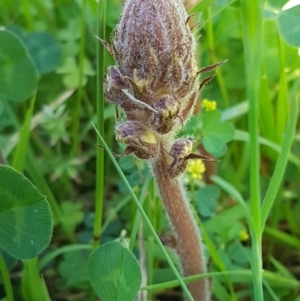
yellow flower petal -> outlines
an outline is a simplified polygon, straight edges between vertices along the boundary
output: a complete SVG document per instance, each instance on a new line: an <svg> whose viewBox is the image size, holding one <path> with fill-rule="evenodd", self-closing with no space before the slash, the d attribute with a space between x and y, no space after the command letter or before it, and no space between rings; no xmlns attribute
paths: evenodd
<svg viewBox="0 0 300 301"><path fill-rule="evenodd" d="M216 101L212 101L207 99L204 99L202 102L202 107L207 111L216 110L217 104L216 106Z"/></svg>
<svg viewBox="0 0 300 301"><path fill-rule="evenodd" d="M191 177L191 178L196 179L201 179L203 174L205 170L205 166L201 159L196 159L194 160L190 160L188 166L187 170Z"/></svg>

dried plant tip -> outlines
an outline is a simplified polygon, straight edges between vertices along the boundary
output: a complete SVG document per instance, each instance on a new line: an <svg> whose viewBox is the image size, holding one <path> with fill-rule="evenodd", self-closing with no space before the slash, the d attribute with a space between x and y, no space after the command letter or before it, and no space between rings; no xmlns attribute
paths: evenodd
<svg viewBox="0 0 300 301"><path fill-rule="evenodd" d="M197 14L198 16L198 13L194 13L190 15L189 15L187 19L186 20L186 24L188 24L191 19L192 18L196 16Z"/></svg>
<svg viewBox="0 0 300 301"><path fill-rule="evenodd" d="M215 69L220 66L227 62L228 62L228 60L225 60L221 61L215 64L204 67L200 69L197 73L198 74L208 72L214 69Z"/></svg>
<svg viewBox="0 0 300 301"><path fill-rule="evenodd" d="M143 159L149 159L155 157L157 152L157 143L155 135L140 123L136 121L127 121L127 122L119 124L115 128L116 140L123 143L127 144L129 148L126 154L134 153L138 158Z"/></svg>
<svg viewBox="0 0 300 301"><path fill-rule="evenodd" d="M201 82L199 86L199 90L200 90L208 83L215 77L215 74L206 78Z"/></svg>
<svg viewBox="0 0 300 301"><path fill-rule="evenodd" d="M201 21L202 22L197 22L197 23L190 27L191 31L193 31L196 27L201 26L202 26L203 22Z"/></svg>
<svg viewBox="0 0 300 301"><path fill-rule="evenodd" d="M88 28L88 29L93 35L96 39L98 39L107 50L109 52L113 55L113 49L109 43L107 43L107 42L96 35L91 28Z"/></svg>
<svg viewBox="0 0 300 301"><path fill-rule="evenodd" d="M210 157L199 154L197 154L191 153L190 155L186 157L186 160L193 159L201 159L203 161L218 162L220 162L220 160L217 160Z"/></svg>

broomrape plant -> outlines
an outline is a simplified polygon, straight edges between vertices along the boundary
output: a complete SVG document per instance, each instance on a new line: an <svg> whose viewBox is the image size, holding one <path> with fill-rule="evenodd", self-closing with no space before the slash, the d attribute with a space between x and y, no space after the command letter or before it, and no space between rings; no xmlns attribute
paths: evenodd
<svg viewBox="0 0 300 301"><path fill-rule="evenodd" d="M199 73L210 71L222 64L222 62L198 70L195 54L196 48L196 42L189 25L190 18L180 0L128 0L125 4L122 14L116 28L111 37L111 44L101 41L116 61L116 66L109 67L104 85L104 92L107 101L121 107L126 114L126 121L118 121L115 128L116 140L128 144L122 156L132 154L141 159L148 160L157 183L163 204L172 225L176 239L176 250L179 255L184 276L189 276L206 272L206 264L203 254L200 233L192 214L181 179L181 175L186 169L189 159L204 157L192 152L194 141L192 137L176 139L176 133L183 128L193 111L200 90L213 76L208 77L199 84ZM200 280L187 285L195 300L200 301L210 300L210 295L207 280Z"/></svg>

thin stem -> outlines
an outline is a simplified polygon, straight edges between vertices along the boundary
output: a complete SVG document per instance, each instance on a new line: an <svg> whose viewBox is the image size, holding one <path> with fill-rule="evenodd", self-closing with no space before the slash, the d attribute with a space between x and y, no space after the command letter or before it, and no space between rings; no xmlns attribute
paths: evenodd
<svg viewBox="0 0 300 301"><path fill-rule="evenodd" d="M222 272L214 272L202 274L201 275L185 277L184 280L187 284L188 283L197 279L210 278L215 278L222 279L223 275L233 276L233 281L239 285L242 283L248 284L252 280L253 274L251 270L245 269L241 269L243 270L238 270ZM271 272L265 271L263 279L265 279L271 286L272 284L276 287L280 282L280 286L291 289L299 288L299 284L298 280L292 279L287 278ZM165 289L174 287L178 285L178 280L174 280L162 283L150 285L141 288L142 290L146 290L157 291Z"/></svg>
<svg viewBox="0 0 300 301"><path fill-rule="evenodd" d="M288 160L288 155L290 151L293 141L295 134L297 122L298 112L299 107L298 100L295 100L291 109L290 116L284 137L280 154L276 163L275 169L273 174L265 196L263 204L261 213L262 221L262 226L261 231L263 231L264 226L266 222L268 216L272 208L281 183L283 178L286 167Z"/></svg>
<svg viewBox="0 0 300 301"><path fill-rule="evenodd" d="M134 221L131 233L129 247L130 250L133 250L134 245L137 234L141 216L138 210L137 210ZM143 206L147 191L149 186L150 178L150 174L148 174L142 189L141 195L139 200L141 205L142 206Z"/></svg>
<svg viewBox="0 0 300 301"><path fill-rule="evenodd" d="M155 184L152 178L149 189L149 198L145 205L145 209L146 213L150 220L154 228L159 232L161 228L160 221L162 220L161 215L163 211L161 202L159 198L157 198L156 189ZM155 248L156 244L154 239L152 235L149 235L149 231L146 232L147 248L147 285L153 284L154 276L154 269L158 268L157 261L155 255ZM151 290L148 294L148 300L153 300L153 295Z"/></svg>
<svg viewBox="0 0 300 301"><path fill-rule="evenodd" d="M0 275L2 275L2 277L5 289L6 295L6 300L9 301L14 301L14 299L12 287L9 275L9 273L6 266L5 262L1 254L0 255Z"/></svg>
<svg viewBox="0 0 300 301"><path fill-rule="evenodd" d="M86 0L82 1L81 16L81 37L80 42L79 65L79 84L78 89L76 97L75 108L72 112L72 121L73 119L72 128L72 143L71 156L77 155L76 154L78 149L79 137L80 112L81 112L83 92L83 74L85 55L86 33L85 13L86 7Z"/></svg>
<svg viewBox="0 0 300 301"><path fill-rule="evenodd" d="M199 230L193 217L193 215L186 198L183 186L179 178L172 178L168 170L168 160L163 147L168 143L162 139L160 143L159 153L153 164L153 170L165 209L172 225L176 238L176 249L180 258L184 275L188 276L205 273L206 271L206 265L203 253L203 248L201 242ZM208 282L205 278L205 280L196 281L188 285L188 287L194 299L198 301L207 301L210 297L208 286Z"/></svg>
<svg viewBox="0 0 300 301"><path fill-rule="evenodd" d="M283 137L287 121L288 121L289 104L288 93L288 81L286 77L286 72L285 68L286 68L285 48L282 40L278 32L277 37L279 54L280 70L280 88L278 92L278 96L276 104L276 114L275 131L276 135L275 138L277 143L281 145ZM274 132L274 127L273 130Z"/></svg>
<svg viewBox="0 0 300 301"><path fill-rule="evenodd" d="M50 297L46 286L44 281L41 277L39 273L38 264L38 260L36 256L35 258L28 260L23 260L24 268L22 280L23 282L23 294L28 294L29 292L29 299L32 300L50 300Z"/></svg>
<svg viewBox="0 0 300 301"><path fill-rule="evenodd" d="M261 217L260 172L260 158L259 139L258 116L258 106L261 70L262 28L262 6L263 2L259 0L241 0L242 24L243 24L244 40L245 59L247 79L247 94L249 101L249 112L248 116L250 139L250 183L251 205L251 211L254 229L251 231L252 245L252 261L253 275L254 295L256 301L263 301L262 261L261 246L262 241L261 228Z"/></svg>
<svg viewBox="0 0 300 301"><path fill-rule="evenodd" d="M20 139L13 157L12 166L16 169L21 172L23 172L24 167L29 146L30 135L31 133L30 126L32 118L35 105L36 95L35 93L34 96L31 98L29 108L26 114L26 118L23 125L19 131L19 135Z"/></svg>
<svg viewBox="0 0 300 301"><path fill-rule="evenodd" d="M95 248L99 244L100 240L103 210L104 196L104 152L98 150L96 158L96 185L95 208L95 217L93 234L94 236L94 244ZM104 136L104 108L103 87L102 83L104 75L105 50L102 44L97 41L97 122L98 126L101 136ZM102 0L100 5L98 5L98 16L97 20L98 36L105 40L106 30L106 0ZM99 136L97 139L97 143L100 143Z"/></svg>

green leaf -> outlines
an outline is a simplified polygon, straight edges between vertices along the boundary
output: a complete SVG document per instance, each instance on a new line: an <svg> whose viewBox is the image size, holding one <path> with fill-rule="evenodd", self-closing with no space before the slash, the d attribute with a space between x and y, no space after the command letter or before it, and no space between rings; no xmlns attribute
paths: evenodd
<svg viewBox="0 0 300 301"><path fill-rule="evenodd" d="M278 9L282 9L282 7L290 0L267 0L266 3L267 4L277 9L278 11Z"/></svg>
<svg viewBox="0 0 300 301"><path fill-rule="evenodd" d="M296 279L296 278L293 274L288 268L288 267L284 265L284 264L277 260L272 256L269 256L269 260L273 265L278 272L278 273L284 277L292 279Z"/></svg>
<svg viewBox="0 0 300 301"><path fill-rule="evenodd" d="M38 77L36 67L25 46L21 40L13 33L0 27L0 98L16 101L24 101L34 94L37 89Z"/></svg>
<svg viewBox="0 0 300 301"><path fill-rule="evenodd" d="M119 162L120 166L124 172L132 173L132 172L136 171L137 167L135 160L133 156L123 156L125 157L121 157L118 162Z"/></svg>
<svg viewBox="0 0 300 301"><path fill-rule="evenodd" d="M73 88L78 86L80 82L80 75L79 68L74 58L73 57L69 57L67 58L66 58L62 65L57 71L58 74L64 74L63 81L65 85L65 86L69 88ZM84 86L87 82L87 77L85 76L93 76L95 73L92 68L91 64L89 60L85 59L84 61L83 72L82 85Z"/></svg>
<svg viewBox="0 0 300 301"><path fill-rule="evenodd" d="M280 154L282 151L282 146L279 145L262 137L259 137L259 144L267 146L274 150ZM249 133L243 131L237 130L236 129L234 136L234 140L239 141L244 141L248 143L250 142L250 138ZM300 162L299 157L294 154L291 151L290 154L288 156L289 161L293 163L298 166L300 166Z"/></svg>
<svg viewBox="0 0 300 301"><path fill-rule="evenodd" d="M202 134L202 129L203 123L202 118L203 114L199 113L201 114L193 115L191 116L184 128L180 133L180 136L186 136L190 135L197 136L201 136Z"/></svg>
<svg viewBox="0 0 300 301"><path fill-rule="evenodd" d="M217 138L226 143L232 140L234 135L234 129L232 124L227 122L221 122L221 112L217 110L212 111L208 112L203 116L203 128L204 134L208 135L212 135Z"/></svg>
<svg viewBox="0 0 300 301"><path fill-rule="evenodd" d="M111 27L109 28L114 28L119 19L122 9L122 2L118 1L107 1L106 22L107 26Z"/></svg>
<svg viewBox="0 0 300 301"><path fill-rule="evenodd" d="M20 128L19 136L20 138L13 156L12 163L11 162L12 167L21 172L23 171L28 151L31 129L30 127L35 105L36 95L34 95L30 101L30 104L26 114L26 117L23 125L21 129Z"/></svg>
<svg viewBox="0 0 300 301"><path fill-rule="evenodd" d="M279 14L279 13L278 9L275 8L271 6L267 3L265 3L263 11L263 15L264 19L268 19L270 20L278 18Z"/></svg>
<svg viewBox="0 0 300 301"><path fill-rule="evenodd" d="M240 266L244 266L250 264L251 256L251 250L248 248L243 246L240 242L236 241L235 241L229 245L228 250L228 254L231 260L236 264Z"/></svg>
<svg viewBox="0 0 300 301"><path fill-rule="evenodd" d="M228 301L232 300L232 299L227 290L225 285L218 279L215 276L212 280L211 289L216 298L216 300Z"/></svg>
<svg viewBox="0 0 300 301"><path fill-rule="evenodd" d="M64 225L68 228L70 232L73 232L78 224L82 222L84 218L84 214L82 210L82 204L80 203L73 203L69 201L64 201L61 205L63 213Z"/></svg>
<svg viewBox="0 0 300 301"><path fill-rule="evenodd" d="M0 99L0 115L1 115L4 109L4 106L2 101Z"/></svg>
<svg viewBox="0 0 300 301"><path fill-rule="evenodd" d="M226 242L232 241L233 240L237 238L240 238L241 233L245 231L245 226L241 223L238 221L236 221L234 222L226 228L226 238L227 238Z"/></svg>
<svg viewBox="0 0 300 301"><path fill-rule="evenodd" d="M216 40L225 39L241 39L242 37L240 25L240 11L238 10L234 7L232 6L228 6L222 13L219 18L216 27L215 32L215 36ZM230 65L232 66L225 68L231 68L234 66ZM237 78L234 79L237 80Z"/></svg>
<svg viewBox="0 0 300 301"><path fill-rule="evenodd" d="M203 142L205 149L212 154L217 157L219 157L225 154L227 150L227 145L218 139L213 137L207 138L209 137L204 137Z"/></svg>
<svg viewBox="0 0 300 301"><path fill-rule="evenodd" d="M300 47L300 5L291 8L287 10L282 11L279 16L278 21L278 23L279 31L284 40L289 44L295 47Z"/></svg>
<svg viewBox="0 0 300 301"><path fill-rule="evenodd" d="M224 153L226 150L226 143L232 140L234 135L234 128L232 124L227 122L221 122L221 112L217 110L207 112L203 116L203 142L205 149L209 152L213 154Z"/></svg>
<svg viewBox="0 0 300 301"><path fill-rule="evenodd" d="M28 179L10 167L1 165L0 166L0 245L6 252L18 259L30 259L35 257L49 245L52 233L52 218L50 208L46 199Z"/></svg>
<svg viewBox="0 0 300 301"><path fill-rule="evenodd" d="M91 254L88 265L88 269L91 282L96 292L103 301L133 301L141 285L141 272L139 264L132 253L118 242L108 242L99 247Z"/></svg>
<svg viewBox="0 0 300 301"><path fill-rule="evenodd" d="M10 254L5 251L0 247L0 256L2 256L6 265L8 270L10 270L14 267L16 263L16 259L10 255ZM0 283L1 281L1 275L0 277Z"/></svg>
<svg viewBox="0 0 300 301"><path fill-rule="evenodd" d="M202 1L201 1L192 8L189 12L189 14L198 13L202 12L212 5L216 0L204 0Z"/></svg>
<svg viewBox="0 0 300 301"><path fill-rule="evenodd" d="M265 227L264 232L264 234L268 236L276 242L282 245L283 246L290 247L298 250L300 247L300 239L282 231L274 228L269 227Z"/></svg>
<svg viewBox="0 0 300 301"><path fill-rule="evenodd" d="M61 50L60 46L53 36L45 32L41 33L35 32L37 33L32 33L27 36L24 41L27 47L30 54L33 59L40 74L44 74L55 70L59 64L61 59Z"/></svg>
<svg viewBox="0 0 300 301"><path fill-rule="evenodd" d="M91 252L91 250L84 249L80 249L72 252L67 252L65 253L62 261L59 266L59 271L62 276L66 281L66 286L71 287L82 285L89 283L89 281L87 265L82 263L86 263Z"/></svg>
<svg viewBox="0 0 300 301"><path fill-rule="evenodd" d="M196 204L198 212L203 216L208 217L212 216L216 211L217 207L216 199L220 196L220 189L218 186L214 185L208 185L204 187L197 190L196 195Z"/></svg>
<svg viewBox="0 0 300 301"><path fill-rule="evenodd" d="M216 0L215 4L219 6L224 6L229 5L229 3L233 0Z"/></svg>

